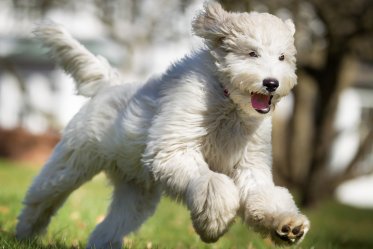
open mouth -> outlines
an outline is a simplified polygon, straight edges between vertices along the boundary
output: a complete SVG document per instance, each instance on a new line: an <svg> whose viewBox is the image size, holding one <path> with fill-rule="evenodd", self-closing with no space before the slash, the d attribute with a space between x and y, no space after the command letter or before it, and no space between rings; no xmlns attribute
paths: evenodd
<svg viewBox="0 0 373 249"><path fill-rule="evenodd" d="M252 94L251 92L251 104L254 109L258 112L262 114L265 114L269 112L270 110L272 97L274 96L270 95L267 95L253 92Z"/></svg>

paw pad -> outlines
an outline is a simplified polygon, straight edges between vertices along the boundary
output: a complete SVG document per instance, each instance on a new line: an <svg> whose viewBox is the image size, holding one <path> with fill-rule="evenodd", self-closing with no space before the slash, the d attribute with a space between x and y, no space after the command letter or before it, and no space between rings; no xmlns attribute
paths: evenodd
<svg viewBox="0 0 373 249"><path fill-rule="evenodd" d="M303 228L301 225L293 228L288 225L284 225L281 229L281 231L280 233L276 233L278 234L280 239L287 242L294 243L302 237L304 233Z"/></svg>
<svg viewBox="0 0 373 249"><path fill-rule="evenodd" d="M308 220L305 216L301 215L298 215L294 216L282 217L281 222L277 223L279 224L272 235L272 238L276 244L285 244L290 245L295 244L301 241L309 229L309 222Z"/></svg>

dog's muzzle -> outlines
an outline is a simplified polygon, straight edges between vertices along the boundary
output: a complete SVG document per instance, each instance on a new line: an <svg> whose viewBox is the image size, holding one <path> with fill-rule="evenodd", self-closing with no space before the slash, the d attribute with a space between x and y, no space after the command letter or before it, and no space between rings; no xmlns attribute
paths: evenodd
<svg viewBox="0 0 373 249"><path fill-rule="evenodd" d="M269 112L271 107L271 101L273 97L272 93L274 93L277 89L279 87L279 83L277 79L273 78L265 78L262 83L263 87L265 88L268 93L269 94L255 93L256 92L251 93L251 103L253 108L258 112L262 114L265 114Z"/></svg>

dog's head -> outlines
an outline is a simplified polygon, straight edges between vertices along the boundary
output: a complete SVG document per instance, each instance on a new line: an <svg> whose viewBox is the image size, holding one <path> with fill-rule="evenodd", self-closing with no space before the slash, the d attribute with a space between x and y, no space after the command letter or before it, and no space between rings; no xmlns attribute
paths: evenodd
<svg viewBox="0 0 373 249"><path fill-rule="evenodd" d="M205 8L193 21L193 30L195 34L205 39L206 43L214 57L224 85L232 100L243 110L248 113L263 114L269 113L280 99L289 93L296 83L297 79L295 72L295 58L296 50L294 44L294 37L295 27L291 20L283 21L279 18L267 13L234 13L225 11L217 2L205 3Z"/></svg>

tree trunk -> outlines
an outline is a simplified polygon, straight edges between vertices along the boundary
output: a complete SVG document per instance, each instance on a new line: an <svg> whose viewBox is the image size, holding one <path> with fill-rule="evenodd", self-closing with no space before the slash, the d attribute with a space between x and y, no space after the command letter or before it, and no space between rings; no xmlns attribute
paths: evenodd
<svg viewBox="0 0 373 249"><path fill-rule="evenodd" d="M331 186L326 182L329 177L328 176L327 168L334 135L335 135L334 124L335 116L338 102L338 98L341 91L339 76L341 69L343 57L343 54L335 50L329 52L324 68L318 73L313 76L317 83L318 93L316 96L316 104L314 112L314 138L311 143L312 144L310 152L312 156L311 157L309 167L302 185L302 197L301 204L304 206L309 206L324 196L330 196L333 192L334 189L329 189Z"/></svg>

